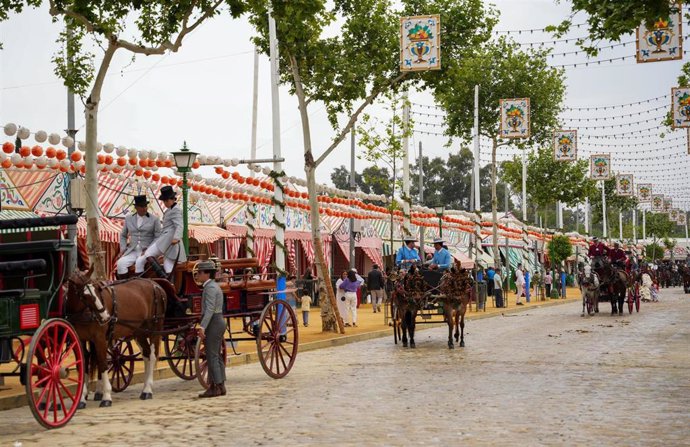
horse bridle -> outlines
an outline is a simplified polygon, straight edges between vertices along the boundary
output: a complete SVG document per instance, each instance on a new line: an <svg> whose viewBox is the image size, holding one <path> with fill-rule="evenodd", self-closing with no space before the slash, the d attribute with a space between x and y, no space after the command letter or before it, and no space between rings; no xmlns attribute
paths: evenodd
<svg viewBox="0 0 690 447"><path fill-rule="evenodd" d="M103 325L108 323L112 318L97 292L95 287L87 277L83 274L79 273L79 279L81 284L79 285L71 278L67 280L77 289L75 291L79 298L80 302L92 311L96 313L96 317L95 317L99 324ZM87 295L92 298L91 302L84 299Z"/></svg>

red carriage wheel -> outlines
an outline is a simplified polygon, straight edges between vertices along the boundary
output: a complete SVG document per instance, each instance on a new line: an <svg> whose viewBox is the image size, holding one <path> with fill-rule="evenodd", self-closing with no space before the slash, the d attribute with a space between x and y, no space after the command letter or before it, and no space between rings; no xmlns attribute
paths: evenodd
<svg viewBox="0 0 690 447"><path fill-rule="evenodd" d="M298 326L297 319L293 310L287 302L281 299L272 300L264 309L258 321L259 325L256 335L257 350L259 355L259 359L264 370L269 376L276 379L285 377L291 369L295 361L298 348Z"/></svg>
<svg viewBox="0 0 690 447"><path fill-rule="evenodd" d="M391 300L389 304L390 306L391 324L393 328L394 342L397 345L400 338L399 328L400 328L396 313L394 312L395 308L395 306L392 300Z"/></svg>
<svg viewBox="0 0 690 447"><path fill-rule="evenodd" d="M640 308L641 297L640 295L639 284L636 284L635 287L635 307L637 312L639 312Z"/></svg>
<svg viewBox="0 0 690 447"><path fill-rule="evenodd" d="M62 427L72 418L78 407L84 382L84 359L79 338L71 324L61 319L51 319L43 322L34 335L31 341L28 352L25 385L29 406L36 420L43 426L49 429Z"/></svg>
<svg viewBox="0 0 690 447"><path fill-rule="evenodd" d="M195 357L194 361L197 374L197 379L203 388L207 389L209 385L208 382L208 368L205 349L205 345L200 338L198 338L195 353ZM225 341L221 345L221 356L224 365L227 365L227 351Z"/></svg>
<svg viewBox="0 0 690 447"><path fill-rule="evenodd" d="M631 286L629 289L628 287L627 299L628 309L630 314L632 314L633 310L634 298L634 294L633 290L634 290Z"/></svg>
<svg viewBox="0 0 690 447"><path fill-rule="evenodd" d="M131 383L134 372L134 365L139 355L138 349L136 352L134 346L131 340L125 340L121 339L116 341L114 345L108 350L108 372L113 392L123 392Z"/></svg>
<svg viewBox="0 0 690 447"><path fill-rule="evenodd" d="M179 377L185 380L192 380L196 378L196 370L194 362L196 345L198 337L197 333L195 329L190 328L183 332L167 335L165 336L164 347L168 363L173 372Z"/></svg>

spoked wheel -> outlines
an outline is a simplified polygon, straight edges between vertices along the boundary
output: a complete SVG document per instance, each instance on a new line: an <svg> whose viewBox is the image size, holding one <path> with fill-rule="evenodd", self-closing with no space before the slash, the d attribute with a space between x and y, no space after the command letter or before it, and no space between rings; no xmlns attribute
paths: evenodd
<svg viewBox="0 0 690 447"><path fill-rule="evenodd" d="M36 420L43 426L49 429L62 427L72 418L77 409L80 399L84 381L84 358L78 336L70 323L61 319L51 319L43 322L34 335L31 341L28 352L25 385L29 406Z"/></svg>
<svg viewBox="0 0 690 447"><path fill-rule="evenodd" d="M201 338L198 338L196 346L194 362L197 373L197 379L203 388L209 388L208 375L208 366L206 357L205 344L203 343ZM221 344L220 353L221 357L223 360L223 365L227 365L227 353L225 341Z"/></svg>
<svg viewBox="0 0 690 447"><path fill-rule="evenodd" d="M398 345L397 344L401 337L400 330L399 321L395 312L394 311L395 307L392 301L391 301L390 305L391 311L390 316L391 314L391 321L393 329L394 340L394 344Z"/></svg>
<svg viewBox="0 0 690 447"><path fill-rule="evenodd" d="M170 367L177 376L185 380L191 380L195 379L197 375L194 361L196 345L198 337L197 333L195 329L191 328L185 331L175 334L166 335L164 343L164 347L168 363Z"/></svg>
<svg viewBox="0 0 690 447"><path fill-rule="evenodd" d="M277 299L270 302L263 310L259 320L259 325L256 337L257 349L262 367L269 376L276 379L286 376L295 362L298 348L298 325L296 316L290 305L282 299Z"/></svg>
<svg viewBox="0 0 690 447"><path fill-rule="evenodd" d="M133 377L134 369L134 364L139 355L139 351L134 346L130 339L124 340L119 338L108 351L108 372L113 392L122 392L130 385Z"/></svg>
<svg viewBox="0 0 690 447"><path fill-rule="evenodd" d="M639 284L636 284L635 287L635 304L636 312L639 312L640 309L641 299L639 287Z"/></svg>
<svg viewBox="0 0 690 447"><path fill-rule="evenodd" d="M634 293L634 289L635 288L631 287L628 289L627 298L627 302L628 306L629 314L632 314L633 310L634 301L635 301Z"/></svg>

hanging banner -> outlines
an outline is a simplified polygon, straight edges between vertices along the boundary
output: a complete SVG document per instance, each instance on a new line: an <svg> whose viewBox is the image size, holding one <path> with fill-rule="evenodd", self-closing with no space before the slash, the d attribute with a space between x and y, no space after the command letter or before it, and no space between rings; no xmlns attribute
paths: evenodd
<svg viewBox="0 0 690 447"><path fill-rule="evenodd" d="M679 213L679 210L674 208L670 209L668 214L669 218L669 220L673 222L677 222Z"/></svg>
<svg viewBox="0 0 690 447"><path fill-rule="evenodd" d="M577 130L560 130L555 132L553 136L554 148L554 161L577 161Z"/></svg>
<svg viewBox="0 0 690 447"><path fill-rule="evenodd" d="M672 128L689 128L688 132L690 132L690 88L673 88L672 89ZM690 154L690 142L688 142L689 152Z"/></svg>
<svg viewBox="0 0 690 447"><path fill-rule="evenodd" d="M633 196L633 174L618 174L616 177L616 188L618 196Z"/></svg>
<svg viewBox="0 0 690 447"><path fill-rule="evenodd" d="M685 212L684 211L680 211L677 218L676 223L679 225L685 226L687 223L687 216Z"/></svg>
<svg viewBox="0 0 690 447"><path fill-rule="evenodd" d="M656 20L649 29L643 22L637 29L637 62L639 63L664 61L682 59L682 20L680 7L668 17Z"/></svg>
<svg viewBox="0 0 690 447"><path fill-rule="evenodd" d="M609 180L611 175L611 158L610 154L597 154L595 155L591 155L590 160L590 176L592 180Z"/></svg>
<svg viewBox="0 0 690 447"><path fill-rule="evenodd" d="M500 110L500 138L530 138L530 98L518 98L516 99L503 99L499 100Z"/></svg>
<svg viewBox="0 0 690 447"><path fill-rule="evenodd" d="M673 204L672 203L672 198L664 198L663 205L663 211L669 213L672 208Z"/></svg>
<svg viewBox="0 0 690 447"><path fill-rule="evenodd" d="M400 36L400 71L414 71L437 70L441 69L440 38L440 15L426 15L420 16L404 17L400 19L401 23Z"/></svg>
<svg viewBox="0 0 690 447"><path fill-rule="evenodd" d="M664 196L660 194L653 194L652 197L652 204L651 208L653 212L661 212L663 211L664 201Z"/></svg>
<svg viewBox="0 0 690 447"><path fill-rule="evenodd" d="M652 184L637 184L637 194L638 202L643 203L650 203L652 196Z"/></svg>

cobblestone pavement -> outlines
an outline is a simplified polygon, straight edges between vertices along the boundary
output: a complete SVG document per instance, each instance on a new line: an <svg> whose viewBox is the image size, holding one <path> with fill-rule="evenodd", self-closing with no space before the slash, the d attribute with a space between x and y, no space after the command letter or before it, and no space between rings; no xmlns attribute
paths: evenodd
<svg viewBox="0 0 690 447"><path fill-rule="evenodd" d="M465 349L447 350L444 328L418 331L416 351L393 345L392 337L304 353L288 377L278 381L268 378L257 363L228 369L228 397L205 400L197 399L198 383L171 379L155 383L155 400L139 401L140 384L116 396L112 409L97 409L92 402L63 429L48 432L39 427L26 407L0 413L0 446L20 441L25 445L237 445L512 445L582 445L671 446L690 445L690 296L677 289L662 291L662 303L644 303L639 314L611 317L609 304L602 304L602 314L583 318L577 302L468 322Z"/></svg>

